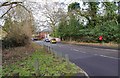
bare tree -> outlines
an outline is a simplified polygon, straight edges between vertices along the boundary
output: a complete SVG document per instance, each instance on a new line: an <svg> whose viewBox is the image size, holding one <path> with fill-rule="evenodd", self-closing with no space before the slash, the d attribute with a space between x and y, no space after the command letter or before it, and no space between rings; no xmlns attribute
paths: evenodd
<svg viewBox="0 0 120 78"><path fill-rule="evenodd" d="M2 18L12 9L18 6L19 6L23 7L26 11L30 12L23 4L23 2L4 2L0 4L0 8L5 6L9 6L9 8L0 18Z"/></svg>
<svg viewBox="0 0 120 78"><path fill-rule="evenodd" d="M54 33L55 31L56 25L57 25L62 17L66 16L66 14L63 8L61 8L61 4L56 2L55 2L51 4L48 4L44 5L45 11L44 9L43 14L46 15L44 16L48 18L45 20L49 23L51 28Z"/></svg>
<svg viewBox="0 0 120 78"><path fill-rule="evenodd" d="M5 2L1 4L0 7L0 8L5 6L9 6L6 8L10 8L0 17L1 19L5 19L2 17L6 16L7 20L8 18L12 20L12 24L11 22L10 27L11 29L8 30L12 33L11 31L15 30L13 31L15 31L19 29L19 31L22 31L22 33L23 33L29 37L29 39L32 35L33 27L33 22L34 20L32 12L31 13L30 9L28 10L25 6L23 2ZM18 33L21 34L20 32Z"/></svg>

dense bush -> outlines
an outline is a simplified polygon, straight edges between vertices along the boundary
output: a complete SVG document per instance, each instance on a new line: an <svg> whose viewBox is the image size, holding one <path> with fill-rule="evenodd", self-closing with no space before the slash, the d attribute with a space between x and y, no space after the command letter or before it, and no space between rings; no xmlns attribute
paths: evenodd
<svg viewBox="0 0 120 78"><path fill-rule="evenodd" d="M2 42L2 46L3 50L5 48L17 47L20 46L24 46L30 43L30 38L31 34L28 34L32 31L29 29L31 29L29 25L28 27L28 25L23 22L25 21L21 22L18 22L10 20L12 19L7 19L5 22L4 27L3 25L3 30L7 33L6 37L5 37ZM24 23L24 27L23 25Z"/></svg>
<svg viewBox="0 0 120 78"><path fill-rule="evenodd" d="M21 27L16 24L12 24L12 25L7 24L6 26L6 23L4 27L9 29L6 30L7 34L6 36L3 40L2 42L2 46L3 50L5 48L17 47L20 46L24 46L28 44L30 40L29 41L29 36L25 33ZM7 27L10 26L9 28Z"/></svg>
<svg viewBox="0 0 120 78"><path fill-rule="evenodd" d="M103 42L107 42L105 43L111 42L120 43L120 36L119 32L120 34L119 27L120 25L118 24L114 21L107 21L97 25L98 26L90 26L92 27L88 26L86 27L81 25L81 24L77 24L78 25L79 25L77 29L75 26L76 26L76 23L75 24L72 20L73 24L69 25L66 25L66 23L62 23L64 24L60 23L59 26L58 31L60 38L61 36L63 40L70 40L82 42L99 42L99 36L103 36ZM74 28L71 28L72 27Z"/></svg>
<svg viewBox="0 0 120 78"><path fill-rule="evenodd" d="M20 37L15 37L14 35L10 37L9 36L5 37L3 41L2 42L2 46L3 50L5 48L17 47L20 46L24 46L28 44L29 42L29 37L27 35L23 34L21 35L18 36Z"/></svg>
<svg viewBox="0 0 120 78"><path fill-rule="evenodd" d="M95 40L98 39L99 36L103 36L103 42L114 42L119 43L120 37L119 31L120 33L119 28L120 25L118 23L118 26L115 22L109 21L108 22L104 22L103 25L99 25L95 27L92 29L91 30L89 34L89 35L95 39Z"/></svg>
<svg viewBox="0 0 120 78"><path fill-rule="evenodd" d="M120 34L119 27L120 25L115 23L116 22L109 21L108 22L104 22L102 25L98 25L94 27L90 28L81 29L79 30L79 34L80 38L79 36L80 39L78 39L79 41L88 42L99 42L99 38L98 40L99 36L103 36L103 42L111 42L120 43L120 36L119 32Z"/></svg>

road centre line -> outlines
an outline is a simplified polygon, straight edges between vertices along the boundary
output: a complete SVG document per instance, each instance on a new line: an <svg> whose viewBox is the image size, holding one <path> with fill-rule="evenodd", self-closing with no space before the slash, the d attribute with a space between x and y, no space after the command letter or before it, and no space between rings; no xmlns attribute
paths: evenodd
<svg viewBox="0 0 120 78"><path fill-rule="evenodd" d="M119 60L120 58L112 57L104 55L94 54L96 56L107 57L105 58L117 59Z"/></svg>
<svg viewBox="0 0 120 78"><path fill-rule="evenodd" d="M104 55L94 54L92 55L99 56L108 58L115 59L120 59L120 58L112 57ZM85 53L87 52L81 52L81 51L77 49L72 49L71 47L71 50L78 52ZM96 48L92 48L95 49L103 50L107 50L112 51L110 50L112 49L104 49ZM63 46L59 45L57 46L61 47ZM113 51L118 51L116 50L112 50Z"/></svg>
<svg viewBox="0 0 120 78"><path fill-rule="evenodd" d="M83 52L81 53L85 53L87 52Z"/></svg>
<svg viewBox="0 0 120 78"><path fill-rule="evenodd" d="M72 50L77 51L78 51L80 50L74 49Z"/></svg>
<svg viewBox="0 0 120 78"><path fill-rule="evenodd" d="M104 55L95 54L93 55L104 57L114 59L120 59L120 58L112 57ZM79 51L79 53L80 51L76 49L72 49L72 50L77 51ZM82 53L87 53L85 52L81 52Z"/></svg>
<svg viewBox="0 0 120 78"><path fill-rule="evenodd" d="M108 49L104 49L96 48L92 48L95 49L104 50L113 51L117 51L119 50Z"/></svg>
<svg viewBox="0 0 120 78"><path fill-rule="evenodd" d="M83 53L87 53L86 52L82 52L76 49L70 49L76 51Z"/></svg>
<svg viewBox="0 0 120 78"><path fill-rule="evenodd" d="M115 59L120 59L120 58L112 57L103 55L99 55L99 56L108 58Z"/></svg>

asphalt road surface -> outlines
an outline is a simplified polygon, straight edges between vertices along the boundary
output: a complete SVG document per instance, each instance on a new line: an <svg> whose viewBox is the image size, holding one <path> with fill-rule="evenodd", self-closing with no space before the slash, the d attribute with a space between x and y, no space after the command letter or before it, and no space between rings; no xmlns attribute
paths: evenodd
<svg viewBox="0 0 120 78"><path fill-rule="evenodd" d="M112 49L106 49L93 47L85 46L76 45L66 44L59 43L55 44L52 44L48 42L38 41L35 42L41 45L46 45L52 47L55 52L57 52L58 55L62 55L63 57L67 54L69 57L70 61L74 63L81 68L90 76L117 76L119 75L118 70L118 63L120 62L118 62L120 59L118 56L118 50Z"/></svg>

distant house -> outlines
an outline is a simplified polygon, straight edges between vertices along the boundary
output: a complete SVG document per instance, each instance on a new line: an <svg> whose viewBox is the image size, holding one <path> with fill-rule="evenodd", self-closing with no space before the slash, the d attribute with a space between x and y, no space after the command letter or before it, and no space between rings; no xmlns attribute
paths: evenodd
<svg viewBox="0 0 120 78"><path fill-rule="evenodd" d="M52 32L48 29L45 29L43 30L39 32L38 31L39 37L40 39L49 38L49 34Z"/></svg>

